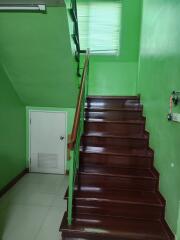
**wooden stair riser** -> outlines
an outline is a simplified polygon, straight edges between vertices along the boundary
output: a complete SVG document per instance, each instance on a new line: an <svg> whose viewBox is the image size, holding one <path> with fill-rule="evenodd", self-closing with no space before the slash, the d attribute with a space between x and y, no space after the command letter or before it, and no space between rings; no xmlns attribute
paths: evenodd
<svg viewBox="0 0 180 240"><path fill-rule="evenodd" d="M101 234L100 236L96 234L84 232L77 232L73 231L75 232L69 231L70 232L66 231L63 231L62 236L62 240L131 240L129 239L124 239L126 238L120 239L118 236L114 237L116 236L111 236L107 235L109 236L103 235Z"/></svg>
<svg viewBox="0 0 180 240"><path fill-rule="evenodd" d="M102 154L90 153L81 152L80 155L80 165L84 168L90 164L93 164L99 166L115 167L136 168L149 168L152 166L153 162L153 158L151 157L127 156L109 155Z"/></svg>
<svg viewBox="0 0 180 240"><path fill-rule="evenodd" d="M86 104L87 107L104 107L102 108L116 107L114 106L121 108L126 108L124 107L131 108L135 108L141 106L140 104L140 100L138 99L99 99L96 98L92 99L94 98L89 99L91 98L87 99Z"/></svg>
<svg viewBox="0 0 180 240"><path fill-rule="evenodd" d="M149 220L147 219L155 220L160 219L163 217L164 211L164 207L160 206L156 206L131 203L121 202L123 203L116 203L108 201L109 202L103 202L98 199L99 200L88 200L84 199L80 200L75 198L73 202L74 206L73 213L76 215L80 214L101 215L106 215L116 217L122 217L138 219L144 219Z"/></svg>
<svg viewBox="0 0 180 240"><path fill-rule="evenodd" d="M138 124L134 123L129 124L129 123L124 122L124 123L103 122L85 122L85 134L92 133L98 133L100 132L104 134L110 135L121 136L125 136L140 135L144 134L145 130L145 123Z"/></svg>
<svg viewBox="0 0 180 240"><path fill-rule="evenodd" d="M137 138L121 138L105 137L87 136L83 136L82 139L82 145L85 146L96 146L105 147L112 146L115 148L126 148L130 149L135 148L147 148L148 146L148 139L146 138L139 139Z"/></svg>
<svg viewBox="0 0 180 240"><path fill-rule="evenodd" d="M84 190L92 188L93 189L95 188L100 189L115 190L120 191L123 189L137 190L152 191L156 191L157 189L157 179L141 178L136 178L117 176L107 176L91 174L80 174L78 179L81 189Z"/></svg>
<svg viewBox="0 0 180 240"><path fill-rule="evenodd" d="M102 111L87 109L85 113L85 118L88 119L100 119L110 121L118 121L135 120L143 120L142 115L142 111L109 111L111 110L106 111Z"/></svg>
<svg viewBox="0 0 180 240"><path fill-rule="evenodd" d="M66 231L63 231L62 234L62 240L92 240L92 236L87 236L87 235L86 233L82 233L69 231L70 232ZM96 238L93 239L95 240L99 240L99 238L94 239Z"/></svg>

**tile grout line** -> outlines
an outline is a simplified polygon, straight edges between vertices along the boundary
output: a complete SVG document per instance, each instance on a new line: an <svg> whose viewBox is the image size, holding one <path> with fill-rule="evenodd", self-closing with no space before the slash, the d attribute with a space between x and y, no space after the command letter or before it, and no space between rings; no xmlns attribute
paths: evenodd
<svg viewBox="0 0 180 240"><path fill-rule="evenodd" d="M42 222L39 227L39 229L35 235L34 240L37 240L39 233L40 233L43 226L45 222L45 220L46 220L48 215L50 211L50 208L53 206L49 206L48 209L46 216L45 216L43 221Z"/></svg>

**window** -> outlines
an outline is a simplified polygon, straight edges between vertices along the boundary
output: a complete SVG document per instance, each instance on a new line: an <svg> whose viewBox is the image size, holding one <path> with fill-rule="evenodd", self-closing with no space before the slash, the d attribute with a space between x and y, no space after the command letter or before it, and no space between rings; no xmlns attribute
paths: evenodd
<svg viewBox="0 0 180 240"><path fill-rule="evenodd" d="M80 44L81 50L85 50L89 48L91 53L96 54L101 54L118 55L120 51L120 36L121 20L122 0L116 0L112 1L104 0L88 0L90 1L79 0L77 7L78 14L79 32Z"/></svg>

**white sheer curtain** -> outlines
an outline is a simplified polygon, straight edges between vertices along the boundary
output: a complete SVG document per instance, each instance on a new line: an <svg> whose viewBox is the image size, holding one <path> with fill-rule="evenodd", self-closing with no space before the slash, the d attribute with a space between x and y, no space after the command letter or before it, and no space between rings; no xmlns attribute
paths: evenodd
<svg viewBox="0 0 180 240"><path fill-rule="evenodd" d="M80 46L83 51L89 48L91 53L96 54L103 54L118 55L120 52L120 42L121 22L122 0L110 0L112 1L104 0L91 0L87 1L79 0L77 3L78 18L79 28Z"/></svg>

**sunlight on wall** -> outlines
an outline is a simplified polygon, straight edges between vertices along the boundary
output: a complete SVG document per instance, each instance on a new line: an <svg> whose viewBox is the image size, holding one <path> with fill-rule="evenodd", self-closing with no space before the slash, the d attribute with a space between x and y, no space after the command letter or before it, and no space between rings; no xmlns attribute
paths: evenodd
<svg viewBox="0 0 180 240"><path fill-rule="evenodd" d="M147 5L145 6L149 8L149 10L146 16L146 24L144 27L144 34L146 37L142 43L142 52L143 52L145 56L160 55L172 56L177 55L180 53L179 44L180 40L180 36L178 31L177 30L179 27L179 21L178 23L177 18L179 15L179 8L177 7L177 3L173 2L161 1L154 3L150 1L145 4ZM151 25L152 19L152 14L153 16L153 21L157 23L155 24L153 34L148 34L149 30L149 26ZM159 5L159 10L157 13L156 9L158 8L158 3ZM159 28L161 28L161 33L159 32Z"/></svg>

